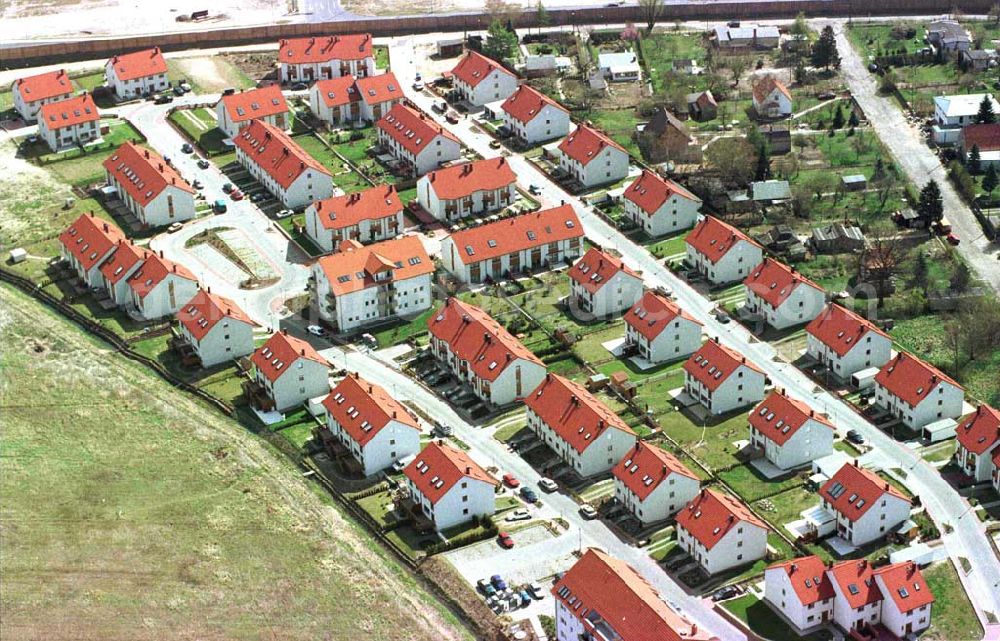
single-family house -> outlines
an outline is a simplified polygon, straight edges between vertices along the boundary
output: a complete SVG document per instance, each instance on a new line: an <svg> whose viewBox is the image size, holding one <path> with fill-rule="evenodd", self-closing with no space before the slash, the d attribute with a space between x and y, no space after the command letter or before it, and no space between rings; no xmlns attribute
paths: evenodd
<svg viewBox="0 0 1000 641"><path fill-rule="evenodd" d="M637 441L633 447L612 469L616 500L644 525L671 518L683 507L695 498L700 488L700 479L673 454L652 444Z"/></svg>
<svg viewBox="0 0 1000 641"><path fill-rule="evenodd" d="M996 65L998 54L996 50L971 49L960 52L960 64L966 71L983 72Z"/></svg>
<svg viewBox="0 0 1000 641"><path fill-rule="evenodd" d="M685 377L684 389L688 396L696 400L714 414L718 415L756 403L764 398L766 378L763 372L743 355L720 344L717 338L706 342L684 363Z"/></svg>
<svg viewBox="0 0 1000 641"><path fill-rule="evenodd" d="M931 625L931 612L935 597L925 578L916 563L912 561L906 561L876 568L873 573L874 579L883 597L881 606L880 621L883 627L898 638L916 637Z"/></svg>
<svg viewBox="0 0 1000 641"><path fill-rule="evenodd" d="M421 177L417 183L417 199L421 206L435 218L444 222L453 222L467 216L482 216L501 210L514 203L517 197L517 177L506 158L501 156L458 164L432 171Z"/></svg>
<svg viewBox="0 0 1000 641"><path fill-rule="evenodd" d="M338 251L343 242L351 240L364 244L386 240L396 237L404 229L403 206L394 185L377 185L363 190L313 202L305 209L305 233L317 246L326 251Z"/></svg>
<svg viewBox="0 0 1000 641"><path fill-rule="evenodd" d="M633 353L651 364L658 364L686 357L697 351L701 344L702 324L667 297L655 291L646 291L640 300L631 307L624 315L626 344L624 354Z"/></svg>
<svg viewBox="0 0 1000 641"><path fill-rule="evenodd" d="M461 143L453 134L422 113L404 104L396 104L377 123L379 145L383 147L398 161L406 166L414 176L420 176L448 162L457 160L461 153Z"/></svg>
<svg viewBox="0 0 1000 641"><path fill-rule="evenodd" d="M948 418L958 419L962 412L965 391L959 384L936 368L922 360L905 352L899 352L896 357L887 362L875 377L875 404L899 419L907 427L918 430L931 423Z"/></svg>
<svg viewBox="0 0 1000 641"><path fill-rule="evenodd" d="M125 239L124 233L113 223L95 216L92 212L81 214L59 237L62 257L76 272L79 279L92 289L103 288L103 282L99 267L117 248L117 244Z"/></svg>
<svg viewBox="0 0 1000 641"><path fill-rule="evenodd" d="M499 63L471 49L452 70L454 86L461 98L473 106L480 106L493 102L505 100L518 88L518 78Z"/></svg>
<svg viewBox="0 0 1000 641"><path fill-rule="evenodd" d="M644 287L641 275L630 268L619 258L611 255L593 246L568 271L571 287L567 303L574 316L606 318L630 308L642 295Z"/></svg>
<svg viewBox="0 0 1000 641"><path fill-rule="evenodd" d="M765 459L778 468L788 470L802 466L832 453L835 430L831 422L805 403L791 398L781 390L774 390L752 410L749 416L751 446L762 453Z"/></svg>
<svg viewBox="0 0 1000 641"><path fill-rule="evenodd" d="M811 555L773 564L766 569L764 575L764 600L800 632L831 623L833 619L835 594L828 572L828 567L820 557Z"/></svg>
<svg viewBox="0 0 1000 641"><path fill-rule="evenodd" d="M745 278L746 302L741 311L752 316L763 320L772 328L783 329L811 321L821 313L826 304L825 291L818 285L803 276L792 267L768 257Z"/></svg>
<svg viewBox="0 0 1000 641"><path fill-rule="evenodd" d="M856 462L847 462L820 488L821 507L836 518L836 534L857 548L886 536L910 516L911 501L892 485L872 471L859 466Z"/></svg>
<svg viewBox="0 0 1000 641"><path fill-rule="evenodd" d="M972 41L968 31L956 20L942 19L931 22L927 28L926 39L928 43L946 52L958 52L970 50Z"/></svg>
<svg viewBox="0 0 1000 641"><path fill-rule="evenodd" d="M624 211L627 217L649 236L656 237L684 230L693 227L697 220L702 200L674 181L663 178L650 170L644 169L641 175L624 190Z"/></svg>
<svg viewBox="0 0 1000 641"><path fill-rule="evenodd" d="M705 216L686 237L686 263L714 285L721 285L743 279L763 260L763 248L740 230L712 216Z"/></svg>
<svg viewBox="0 0 1000 641"><path fill-rule="evenodd" d="M979 166L982 171L991 166L1000 169L1000 123L984 123L982 124L973 124L963 127L959 136L958 146L961 157L968 162L973 149L977 149L979 156Z"/></svg>
<svg viewBox="0 0 1000 641"><path fill-rule="evenodd" d="M741 25L735 22L735 25L719 25L715 27L713 43L719 48L733 51L755 49L771 49L779 46L780 36L779 27L753 24Z"/></svg>
<svg viewBox="0 0 1000 641"><path fill-rule="evenodd" d="M710 90L706 90L701 92L688 94L686 97L689 117L698 122L703 122L713 120L718 116L718 104L714 96Z"/></svg>
<svg viewBox="0 0 1000 641"><path fill-rule="evenodd" d="M60 69L17 79L11 85L11 92L13 99L13 106L24 121L29 122L35 121L42 105L69 99L73 94L73 84L65 69Z"/></svg>
<svg viewBox="0 0 1000 641"><path fill-rule="evenodd" d="M164 91L170 87L166 62L159 47L115 56L106 62L104 74L106 83L114 92L117 97L122 100L137 98Z"/></svg>
<svg viewBox="0 0 1000 641"><path fill-rule="evenodd" d="M376 74L371 34L349 34L336 36L287 39L280 40L278 57L279 65L279 76L282 83L310 82L343 76L365 77Z"/></svg>
<svg viewBox="0 0 1000 641"><path fill-rule="evenodd" d="M126 307L144 320L152 320L176 314L186 302L192 300L199 288L199 283L194 274L184 266L165 258L162 253L148 252L143 256L143 261L125 281L131 291Z"/></svg>
<svg viewBox="0 0 1000 641"><path fill-rule="evenodd" d="M437 441L428 444L404 470L409 497L414 513L419 514L431 522L438 532L470 521L475 518L492 516L495 511L495 501L496 481L464 451Z"/></svg>
<svg viewBox="0 0 1000 641"><path fill-rule="evenodd" d="M641 75L641 67L636 53L629 51L624 52L607 52L598 54L598 68L609 82L634 82L639 80Z"/></svg>
<svg viewBox="0 0 1000 641"><path fill-rule="evenodd" d="M609 137L587 125L581 124L559 144L558 148L560 152L559 165L562 170L573 178L584 188L590 188L603 184L616 182L627 177L630 160L627 152Z"/></svg>
<svg viewBox="0 0 1000 641"><path fill-rule="evenodd" d="M960 418L956 430L958 446L955 455L955 460L963 472L977 483L986 482L992 480L996 468L993 463L993 457L1000 442L1000 411L981 403L974 411Z"/></svg>
<svg viewBox="0 0 1000 641"><path fill-rule="evenodd" d="M687 126L665 107L659 107L645 124L638 127L636 139L643 157L651 163L659 163L671 161L677 163L699 163L702 157L701 146L690 132Z"/></svg>
<svg viewBox="0 0 1000 641"><path fill-rule="evenodd" d="M284 329L274 334L252 354L251 361L254 366L254 383L260 393L254 401L264 409L282 412L295 408L308 400L328 393L330 388L328 375L329 363L308 342L291 336Z"/></svg>
<svg viewBox="0 0 1000 641"><path fill-rule="evenodd" d="M81 146L102 141L100 114L91 94L84 92L67 99L41 105L37 114L37 129L39 138L45 141L50 150L57 152L76 146Z"/></svg>
<svg viewBox="0 0 1000 641"><path fill-rule="evenodd" d="M180 334L198 357L202 368L207 368L252 354L254 350L253 330L257 326L235 302L205 289L199 289L193 297L183 304L176 314Z"/></svg>
<svg viewBox="0 0 1000 641"><path fill-rule="evenodd" d="M332 175L328 169L309 154L284 131L262 120L252 120L244 126L234 140L237 160L244 168L287 208L292 209L301 208L317 200L333 197Z"/></svg>
<svg viewBox="0 0 1000 641"><path fill-rule="evenodd" d="M891 357L892 340L888 335L871 322L854 312L834 303L830 304L806 326L807 342L807 355L827 367L831 373L842 380L848 379L856 372L872 367L881 367L887 363Z"/></svg>
<svg viewBox="0 0 1000 641"><path fill-rule="evenodd" d="M792 95L782 82L773 76L768 75L755 81L752 88L752 103L755 113L761 118L783 118L791 115L793 108Z"/></svg>
<svg viewBox="0 0 1000 641"><path fill-rule="evenodd" d="M976 123L980 107L984 99L989 100L995 113L1000 113L1000 104L992 94L984 93L968 94L938 96L934 98L934 123L932 127L932 140L939 145L948 145L958 143L963 127Z"/></svg>
<svg viewBox="0 0 1000 641"><path fill-rule="evenodd" d="M144 228L152 228L192 219L195 215L195 189L159 154L146 148L141 148L131 142L125 142L103 162L108 185L116 189L121 200Z"/></svg>
<svg viewBox="0 0 1000 641"><path fill-rule="evenodd" d="M703 570L710 575L752 563L767 556L768 526L738 499L715 489L703 489L676 515L676 525L678 546L696 560Z"/></svg>
<svg viewBox="0 0 1000 641"><path fill-rule="evenodd" d="M222 96L215 106L216 117L219 128L230 138L235 138L241 128L252 120L263 120L278 129L286 131L291 129L291 120L288 105L279 85L271 85L264 87L246 90Z"/></svg>
<svg viewBox="0 0 1000 641"><path fill-rule="evenodd" d="M523 84L503 102L501 109L501 116L504 124L513 136L526 145L533 145L567 135L570 127L570 116L566 109L550 98L527 84Z"/></svg>

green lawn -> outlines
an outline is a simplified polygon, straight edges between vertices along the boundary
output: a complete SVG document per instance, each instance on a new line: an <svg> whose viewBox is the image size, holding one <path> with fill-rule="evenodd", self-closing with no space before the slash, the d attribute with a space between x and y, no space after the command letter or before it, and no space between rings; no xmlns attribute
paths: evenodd
<svg viewBox="0 0 1000 641"><path fill-rule="evenodd" d="M78 90L82 90L93 92L96 88L104 85L105 81L104 70L86 72L81 75L71 75L74 84Z"/></svg>
<svg viewBox="0 0 1000 641"><path fill-rule="evenodd" d="M920 638L926 641L971 641L981 639L983 632L968 596L962 586L957 573L951 562L946 560L938 563L923 571L926 580L935 597L932 612L931 626Z"/></svg>
<svg viewBox="0 0 1000 641"><path fill-rule="evenodd" d="M104 180L105 172L102 164L109 154L124 142L129 141L143 143L146 139L128 121L119 119L104 119L101 125L109 127L108 133L104 134L102 142L88 145L83 149L75 148L58 153L52 153L42 140L34 144L23 143L21 147L22 152L35 163L47 169L63 182L73 185L82 186Z"/></svg>
<svg viewBox="0 0 1000 641"><path fill-rule="evenodd" d="M331 148L323 143L317 135L310 134L295 136L294 140L308 153L333 173L333 183L348 193L367 189L372 185L337 156ZM342 146L338 146L338 150L342 150Z"/></svg>
<svg viewBox="0 0 1000 641"><path fill-rule="evenodd" d="M400 344L410 339L427 333L427 321L436 310L436 305L409 320L404 320L372 333L377 340L380 348Z"/></svg>
<svg viewBox="0 0 1000 641"><path fill-rule="evenodd" d="M745 502L752 502L760 498L801 486L804 482L800 475L792 475L779 479L769 480L747 463L719 473L719 478L729 484Z"/></svg>
<svg viewBox="0 0 1000 641"><path fill-rule="evenodd" d="M815 492L803 487L794 487L772 497L754 502L753 507L767 519L775 529L780 529L789 522L799 519L801 512L814 506L820 502L819 496Z"/></svg>
<svg viewBox="0 0 1000 641"><path fill-rule="evenodd" d="M376 69L387 69L390 65L390 54L388 46L384 45L376 45L373 47Z"/></svg>
<svg viewBox="0 0 1000 641"><path fill-rule="evenodd" d="M764 601L759 599L754 594L747 594L738 598L724 602L723 607L747 624L753 632L771 641L819 641L831 638L829 632L821 632L802 637L768 606Z"/></svg>
<svg viewBox="0 0 1000 641"><path fill-rule="evenodd" d="M846 31L849 39L856 49L864 55L882 55L902 50L908 53L914 53L927 45L923 41L925 24L916 22L895 21L891 23L885 22L867 24L858 22L852 23ZM893 26L903 24L912 26L914 30L914 36L908 39L899 39L893 36Z"/></svg>
<svg viewBox="0 0 1000 641"><path fill-rule="evenodd" d="M740 411L716 424L708 423L703 427L694 423L682 412L671 410L656 416L660 423L662 431L680 444L688 454L700 460L709 467L716 469L727 467L740 462L735 455L737 451L731 442L748 439L748 427L746 414Z"/></svg>
<svg viewBox="0 0 1000 641"><path fill-rule="evenodd" d="M686 244L687 230L675 236L664 239L656 239L650 244L646 245L646 249L654 256L658 258L664 258L674 256L686 255Z"/></svg>
<svg viewBox="0 0 1000 641"><path fill-rule="evenodd" d="M204 154L210 157L216 157L230 151L233 147L227 147L222 143L228 137L222 130L217 127L215 112L207 108L199 108L195 109L178 109L169 116L169 120L181 129L199 148Z"/></svg>

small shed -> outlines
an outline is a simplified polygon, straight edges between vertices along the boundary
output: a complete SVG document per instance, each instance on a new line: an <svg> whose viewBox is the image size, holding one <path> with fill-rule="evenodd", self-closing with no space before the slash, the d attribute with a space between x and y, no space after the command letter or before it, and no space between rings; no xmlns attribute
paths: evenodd
<svg viewBox="0 0 1000 641"><path fill-rule="evenodd" d="M23 262L27 257L27 253L25 249L18 247L10 250L9 255L9 262L12 264L17 264Z"/></svg>
<svg viewBox="0 0 1000 641"><path fill-rule="evenodd" d="M817 253L836 253L860 251L865 247L865 239L863 233L859 227L839 223L813 229L810 241Z"/></svg>
<svg viewBox="0 0 1000 641"><path fill-rule="evenodd" d="M437 56L440 58L449 58L456 57L462 54L465 42L463 38L455 38L451 39L445 39L437 41Z"/></svg>
<svg viewBox="0 0 1000 641"><path fill-rule="evenodd" d="M760 127L759 130L762 134L767 142L769 150L772 155L783 155L791 152L791 133L787 125L781 125L767 124Z"/></svg>
<svg viewBox="0 0 1000 641"><path fill-rule="evenodd" d="M956 437L956 432L957 422L952 418L944 418L928 424L923 427L923 435L931 444Z"/></svg>
<svg viewBox="0 0 1000 641"><path fill-rule="evenodd" d="M881 369L877 367L870 367L854 373L851 377L851 384L854 389L863 390L870 388L874 386L874 379Z"/></svg>
<svg viewBox="0 0 1000 641"><path fill-rule="evenodd" d="M772 204L789 200L791 197L791 190L788 181L780 180L766 180L751 183L751 197L753 201L759 204Z"/></svg>
<svg viewBox="0 0 1000 641"><path fill-rule="evenodd" d="M842 185L846 191L864 191L867 187L867 180L865 176L860 174L856 174L852 175L846 175L842 177Z"/></svg>
<svg viewBox="0 0 1000 641"><path fill-rule="evenodd" d="M604 374L596 374L589 377L586 384L587 389L593 392L605 388L609 382L608 376Z"/></svg>

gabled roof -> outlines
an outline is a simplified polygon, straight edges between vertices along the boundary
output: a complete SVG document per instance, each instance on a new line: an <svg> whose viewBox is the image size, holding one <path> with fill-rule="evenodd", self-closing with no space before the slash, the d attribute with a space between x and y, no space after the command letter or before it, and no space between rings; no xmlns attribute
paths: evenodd
<svg viewBox="0 0 1000 641"><path fill-rule="evenodd" d="M12 90L18 93L25 103L29 103L61 95L73 93L73 85L65 69L61 69L17 79L12 86Z"/></svg>
<svg viewBox="0 0 1000 641"><path fill-rule="evenodd" d="M779 390L773 390L767 397L756 406L749 416L749 423L766 438L779 446L783 445L794 436L797 431L811 419L832 430L833 426L827 418L817 413L804 402L792 399Z"/></svg>
<svg viewBox="0 0 1000 641"><path fill-rule="evenodd" d="M282 187L286 189L309 169L326 176L331 176L330 172L301 147L284 131L264 121L252 119L234 138L234 143L256 164Z"/></svg>
<svg viewBox="0 0 1000 641"><path fill-rule="evenodd" d="M167 73L167 66L161 51L157 46L153 48L126 54L117 55L111 58L108 62L114 69L116 77L120 80L131 80L146 77L163 73Z"/></svg>
<svg viewBox="0 0 1000 641"><path fill-rule="evenodd" d="M660 136L669 130L673 130L687 138L689 141L693 139L687 126L681 121L671 112L664 107L658 107L650 119L643 130L644 133L648 132Z"/></svg>
<svg viewBox="0 0 1000 641"><path fill-rule="evenodd" d="M651 444L637 441L634 448L612 469L613 476L621 482L643 502L663 481L673 474L689 478L698 481L698 477L671 453Z"/></svg>
<svg viewBox="0 0 1000 641"><path fill-rule="evenodd" d="M865 559L851 560L834 563L827 572L831 582L836 585L852 609L857 609L882 600L882 593L874 579L874 574L871 562Z"/></svg>
<svg viewBox="0 0 1000 641"><path fill-rule="evenodd" d="M102 219L98 218L92 213L81 214L59 237L60 242L75 258L84 270L89 270L100 262L114 247L118 242L125 239L124 233L114 224Z"/></svg>
<svg viewBox="0 0 1000 641"><path fill-rule="evenodd" d="M846 463L820 488L820 496L836 511L852 522L860 518L885 495L892 495L908 503L912 502L888 482L879 477L876 473L852 463Z"/></svg>
<svg viewBox="0 0 1000 641"><path fill-rule="evenodd" d="M753 514L748 507L737 498L713 489L704 489L676 515L677 526L685 529L709 551L730 531L742 522L767 530L767 525Z"/></svg>
<svg viewBox="0 0 1000 641"><path fill-rule="evenodd" d="M980 152L995 151L1000 150L1000 123L984 123L980 124L973 124L963 127L961 134L964 148L969 152L974 147L978 147Z"/></svg>
<svg viewBox="0 0 1000 641"><path fill-rule="evenodd" d="M686 244L704 256L710 263L715 264L734 246L740 241L744 241L760 248L760 245L738 229L712 216L705 216L686 237Z"/></svg>
<svg viewBox="0 0 1000 641"><path fill-rule="evenodd" d="M585 630L606 626L612 628L615 634L607 636L626 641L710 641L716 637L692 624L669 607L646 580L628 564L596 549L589 549L550 590L554 597L565 605L568 612L582 622Z"/></svg>
<svg viewBox="0 0 1000 641"><path fill-rule="evenodd" d="M154 252L147 252L142 263L138 269L129 276L127 282L131 290L142 300L171 274L192 281L197 282L195 275L183 265L174 262Z"/></svg>
<svg viewBox="0 0 1000 641"><path fill-rule="evenodd" d="M356 92L365 103L372 105L391 100L401 100L404 96L401 86L392 71L384 73L357 79L355 83Z"/></svg>
<svg viewBox="0 0 1000 641"><path fill-rule="evenodd" d="M584 236L583 229L577 216L571 205L566 204L557 207L513 216L456 232L449 237L454 244L457 259L465 265L573 238L580 238Z"/></svg>
<svg viewBox="0 0 1000 641"><path fill-rule="evenodd" d="M434 266L418 236L405 236L399 238L383 241L365 246L352 240L342 242L338 251L319 259L318 264L328 281L333 295L339 296L376 286L375 274L387 270L391 272L389 280L397 282L434 272Z"/></svg>
<svg viewBox="0 0 1000 641"><path fill-rule="evenodd" d="M935 598L918 566L912 560L880 567L874 571L874 576L881 581L880 589L883 599L887 596L893 601L900 612L906 613L934 602ZM884 590L881 589L884 584Z"/></svg>
<svg viewBox="0 0 1000 641"><path fill-rule="evenodd" d="M343 105L360 100L360 96L355 83L355 79L351 76L340 76L334 78L319 80L314 84L313 89L328 108Z"/></svg>
<svg viewBox="0 0 1000 641"><path fill-rule="evenodd" d="M646 291L640 300L624 314L624 322L633 328L648 340L653 340L679 316L700 326L703 325L671 300L653 291Z"/></svg>
<svg viewBox="0 0 1000 641"><path fill-rule="evenodd" d="M834 303L830 303L823 311L806 326L806 332L831 349L840 356L844 356L870 332L889 338L887 334L881 330L872 323L854 312Z"/></svg>
<svg viewBox="0 0 1000 641"><path fill-rule="evenodd" d="M475 51L469 51L452 70L454 78L474 88L489 76L495 70L512 77L516 76L494 60L486 57Z"/></svg>
<svg viewBox="0 0 1000 641"><path fill-rule="evenodd" d="M492 191L506 188L516 183L517 177L505 157L499 157L468 162L433 171L426 174L427 181L439 199L446 200L456 200L469 196L478 191Z"/></svg>
<svg viewBox="0 0 1000 641"><path fill-rule="evenodd" d="M981 455L992 449L1000 439L1000 411L986 404L980 404L976 410L962 417L959 421L956 430L957 441L968 451L977 455Z"/></svg>
<svg viewBox="0 0 1000 641"><path fill-rule="evenodd" d="M329 363L307 342L289 335L283 330L274 334L252 354L251 360L257 370L273 383L292 367L300 358L316 362L329 368Z"/></svg>
<svg viewBox="0 0 1000 641"><path fill-rule="evenodd" d="M501 109L514 119L522 123L528 123L538 115L547 104L568 114L567 110L558 103L529 85L523 84L502 103Z"/></svg>
<svg viewBox="0 0 1000 641"><path fill-rule="evenodd" d="M320 37L314 37L280 40L278 60L283 64L302 64L328 62L334 60L357 60L372 57L372 38L370 34L349 34L336 36Z"/></svg>
<svg viewBox="0 0 1000 641"><path fill-rule="evenodd" d="M779 570L785 572L800 604L805 606L829 599L835 596L832 584L827 574L827 568L823 560L815 555L809 555L774 564L768 567L766 571Z"/></svg>
<svg viewBox="0 0 1000 641"><path fill-rule="evenodd" d="M200 289L188 302L184 304L176 314L176 318L196 340L200 340L204 336L223 319L233 320L252 326L257 326L234 301L209 291Z"/></svg>
<svg viewBox="0 0 1000 641"><path fill-rule="evenodd" d="M230 120L235 123L245 122L252 119L265 117L290 111L279 85L275 84L268 86L239 92L228 95L223 95L220 100L223 104Z"/></svg>
<svg viewBox="0 0 1000 641"><path fill-rule="evenodd" d="M189 193L195 193L194 188L170 165L157 153L148 149L139 147L131 142L125 142L110 156L104 161L103 166L108 173L116 178L121 187L139 206L144 207L161 194L167 187L172 186Z"/></svg>
<svg viewBox="0 0 1000 641"><path fill-rule="evenodd" d="M112 285L116 284L128 275L134 266L143 261L151 252L136 245L130 239L122 239L117 242L113 253L100 265L100 271L106 280Z"/></svg>
<svg viewBox="0 0 1000 641"><path fill-rule="evenodd" d="M402 213L403 205L393 185L377 185L364 190L327 199L315 201L310 207L315 209L320 223L325 229L341 229L354 226L364 220L376 220Z"/></svg>
<svg viewBox="0 0 1000 641"><path fill-rule="evenodd" d="M803 286L810 287L820 292L824 291L820 286L814 283L787 265L768 257L763 262L754 268L743 282L747 289L776 310L789 298L796 287Z"/></svg>
<svg viewBox="0 0 1000 641"><path fill-rule="evenodd" d="M586 125L581 124L562 141L558 147L561 152L582 165L586 165L600 154L606 148L611 147L627 155L626 151L609 137L593 128Z"/></svg>
<svg viewBox="0 0 1000 641"><path fill-rule="evenodd" d="M624 197L635 204L648 215L654 215L673 196L701 203L701 199L673 181L665 179L648 170L644 169L640 177L628 186L624 193Z"/></svg>
<svg viewBox="0 0 1000 641"><path fill-rule="evenodd" d="M339 382L322 402L329 415L359 446L363 447L393 420L419 431L419 422L405 406L394 398L383 388L362 378L356 373L351 373Z"/></svg>
<svg viewBox="0 0 1000 641"><path fill-rule="evenodd" d="M622 260L602 251L595 247L591 247L568 271L569 277L590 293L596 293L615 276L620 272L637 279L641 279L639 274L624 264Z"/></svg>
<svg viewBox="0 0 1000 641"><path fill-rule="evenodd" d="M634 436L635 432L614 412L582 386L559 375L548 373L542 383L525 398L525 405L564 441L578 453L582 453L592 444L598 441L607 429L616 429Z"/></svg>
<svg viewBox="0 0 1000 641"><path fill-rule="evenodd" d="M480 378L493 382L512 361L522 359L542 366L542 362L514 336L482 309L452 297L447 299L443 306L426 321L431 335L447 344L452 352L460 359L468 362L474 373Z"/></svg>
<svg viewBox="0 0 1000 641"><path fill-rule="evenodd" d="M376 126L408 151L416 155L429 145L438 135L458 143L458 139L449 131L409 106L400 103L393 106L378 122Z"/></svg>
<svg viewBox="0 0 1000 641"><path fill-rule="evenodd" d="M433 504L437 503L449 490L462 480L467 478L495 485L496 481L465 452L435 440L428 444L404 470L404 474L410 479L419 492Z"/></svg>
<svg viewBox="0 0 1000 641"><path fill-rule="evenodd" d="M54 130L100 120L100 114L91 94L85 92L67 99L42 105L39 110L38 117L39 122L44 122L47 129Z"/></svg>
<svg viewBox="0 0 1000 641"><path fill-rule="evenodd" d="M915 406L930 395L941 383L949 383L960 390L964 389L959 384L928 363L910 354L900 351L897 356L884 365L875 378L875 382L883 387L890 393L906 402L911 406Z"/></svg>
<svg viewBox="0 0 1000 641"><path fill-rule="evenodd" d="M732 374L741 366L745 366L758 373L764 375L762 371L744 356L722 345L716 340L708 340L684 363L684 371L711 391L715 390Z"/></svg>
<svg viewBox="0 0 1000 641"><path fill-rule="evenodd" d="M953 118L973 116L977 115L981 103L984 97L988 96L995 113L1000 112L1000 102L997 101L992 94L982 93L977 94L966 94L937 96L934 100L936 109L941 111L945 118Z"/></svg>
<svg viewBox="0 0 1000 641"><path fill-rule="evenodd" d="M790 101L792 100L792 96L786 86L779 80L773 76L768 75L754 83L752 89L754 100L759 103L767 99L770 94L776 89Z"/></svg>

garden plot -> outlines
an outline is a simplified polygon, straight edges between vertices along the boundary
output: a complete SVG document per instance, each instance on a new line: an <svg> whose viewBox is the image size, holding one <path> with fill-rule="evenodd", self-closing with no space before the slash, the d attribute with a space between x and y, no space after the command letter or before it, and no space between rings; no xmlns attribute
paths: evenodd
<svg viewBox="0 0 1000 641"><path fill-rule="evenodd" d="M276 269L251 243L242 230L227 230L219 233L219 237L230 247L244 265L249 268L251 277L260 280L267 280L279 277Z"/></svg>

